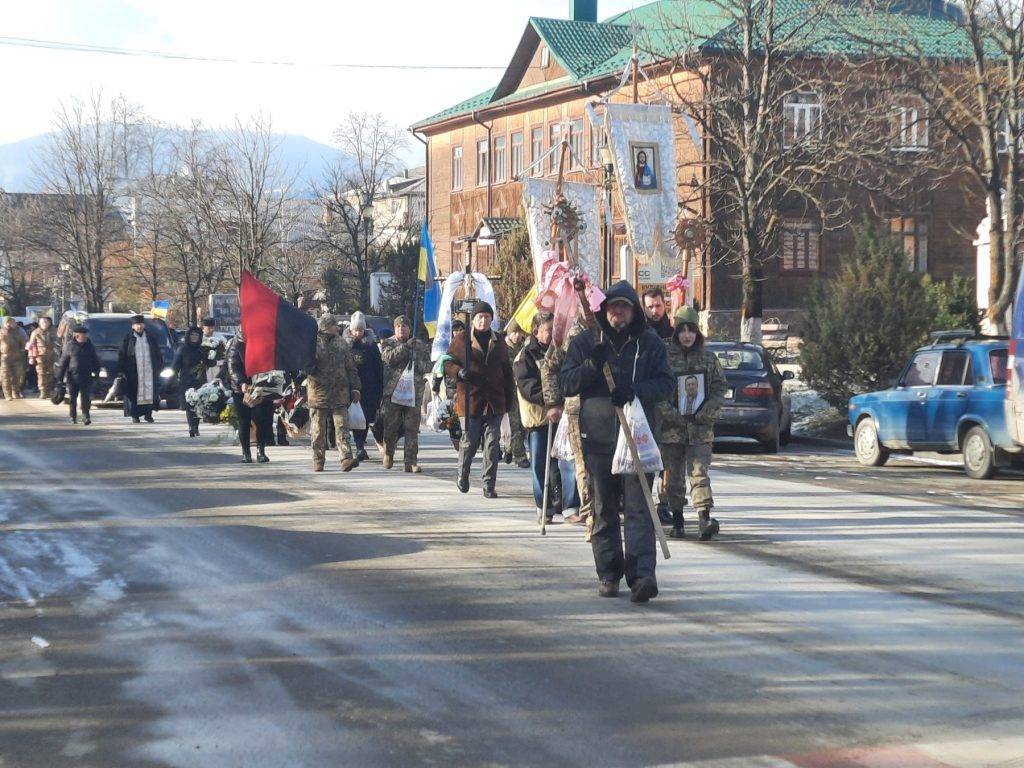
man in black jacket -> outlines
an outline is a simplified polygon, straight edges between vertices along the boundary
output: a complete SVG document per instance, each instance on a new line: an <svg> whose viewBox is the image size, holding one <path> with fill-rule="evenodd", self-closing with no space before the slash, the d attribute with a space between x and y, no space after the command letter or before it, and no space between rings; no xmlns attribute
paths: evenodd
<svg viewBox="0 0 1024 768"><path fill-rule="evenodd" d="M559 384L565 396L580 395L580 422L586 467L593 488L595 523L591 541L602 597L617 597L620 579L625 576L635 602L646 602L659 593L655 576L656 554L655 532L640 482L635 474L612 475L612 461L620 428L615 409L639 398L653 430L656 404L675 389L675 381L668 366L665 347L655 331L649 328L635 291L627 281L620 281L609 289L597 317L599 329L585 331L572 339L559 375ZM603 370L604 363L611 365L615 386L609 393ZM625 549L620 532L620 516L624 516Z"/></svg>
<svg viewBox="0 0 1024 768"><path fill-rule="evenodd" d="M88 329L83 325L78 325L73 330L73 339L65 345L55 378L57 382L63 382L66 378L71 422L77 424L77 405L80 400L84 425L90 425L91 392L94 379L100 371L100 362L94 346L88 336Z"/></svg>

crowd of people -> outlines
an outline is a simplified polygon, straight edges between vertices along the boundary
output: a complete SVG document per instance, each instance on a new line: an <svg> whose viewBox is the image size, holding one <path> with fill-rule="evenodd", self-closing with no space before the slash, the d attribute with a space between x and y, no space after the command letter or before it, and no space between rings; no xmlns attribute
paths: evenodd
<svg viewBox="0 0 1024 768"><path fill-rule="evenodd" d="M362 313L356 311L345 329L331 313L319 317L315 358L306 371L249 375L245 368L245 336L239 331L226 346L215 337L212 319L187 330L172 364L180 392L194 392L212 382L231 391L243 463L268 463L267 447L287 439L272 423L282 403L306 403L314 472L325 471L329 449L336 449L341 471L348 473L370 458L365 447L372 432L385 469L393 468L399 441L403 443L403 471L419 474L419 435L423 412L429 402L435 428L447 431L458 454L456 483L459 493L470 492L472 463L482 450L482 496L496 499L500 461L530 470L537 516L585 526L593 552L601 597L616 597L624 577L634 602L643 603L656 596L656 532L639 473L616 471L615 454L620 432L618 408L640 407L657 440L663 463L657 521L675 538L684 538L687 495L696 516L698 538L706 541L719 533L709 476L714 424L728 387L719 361L705 346L696 311L685 307L669 318L664 293L655 287L640 297L626 280L610 287L592 326L577 319L560 345L553 339L554 317L537 313L529 330L510 324L503 333L493 329L494 309L482 300L472 308L469 327L455 320L448 352L432 364L429 345L414 335L408 316L395 317L393 335L378 341ZM0 337L0 370L7 399L21 397L26 359L32 361L42 398L54 387L66 388L72 422L90 423L90 389L100 367L85 324L78 325L55 365L56 343L47 317L28 336L8 319ZM138 315L120 347L117 374L126 417L151 422L159 403L160 350ZM199 434L200 419L194 403L182 398L191 438ZM686 383L699 377L705 383L699 408ZM503 450L501 432L506 417L511 428Z"/></svg>

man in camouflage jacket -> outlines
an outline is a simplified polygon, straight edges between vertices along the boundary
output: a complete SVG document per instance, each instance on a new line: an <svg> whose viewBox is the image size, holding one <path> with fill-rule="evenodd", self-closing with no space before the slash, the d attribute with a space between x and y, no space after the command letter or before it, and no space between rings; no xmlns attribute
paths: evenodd
<svg viewBox="0 0 1024 768"><path fill-rule="evenodd" d="M305 382L310 416L312 446L315 471L323 471L326 455L328 420L332 420L335 431L336 442L341 459L341 469L346 472L359 465L354 458L349 437L348 418L348 408L352 402L359 402L361 385L355 360L349 348L340 337L338 320L332 315L326 314L320 318L315 361L308 371Z"/></svg>
<svg viewBox="0 0 1024 768"><path fill-rule="evenodd" d="M587 532L584 540L590 541L593 521L593 505L584 462L583 447L579 418L580 404L579 396L564 398L558 384L558 373L564 360L566 349L573 338L585 330L587 325L578 317L571 327L562 346L552 344L549 348L541 368L542 385L546 402L556 403L564 401L564 411L566 416L570 443L574 458L574 466L578 496L580 501L579 518L569 521L585 524Z"/></svg>
<svg viewBox="0 0 1024 768"><path fill-rule="evenodd" d="M709 473L714 435L714 425L724 401L728 386L720 363L714 353L705 349L697 312L685 306L676 313L673 337L666 340L668 363L678 384L674 396L659 404L657 424L660 432L659 443L667 476L664 492L672 517L671 537L682 538L684 534L683 511L686 504L686 480L690 483L691 502L699 517L699 535L701 540L711 539L719 530L718 521L710 517L713 501ZM686 398L685 384L689 379L692 391L697 376L704 379L704 399L693 415L684 415Z"/></svg>
<svg viewBox="0 0 1024 768"><path fill-rule="evenodd" d="M381 356L384 367L384 386L381 404L383 427L384 469L392 468L400 431L404 433L404 467L406 472L419 473L418 458L418 439L421 411L425 389L425 374L430 371L430 349L426 343L412 337L410 321L403 314L394 319L395 335L381 342ZM415 405L405 406L392 402L391 398L401 378L412 363L415 388Z"/></svg>
<svg viewBox="0 0 1024 768"><path fill-rule="evenodd" d="M31 334L29 342L31 361L35 366L40 399L50 399L54 384L54 367L56 362L57 342L56 335L52 328L52 322L50 317L44 316L39 319L39 325Z"/></svg>

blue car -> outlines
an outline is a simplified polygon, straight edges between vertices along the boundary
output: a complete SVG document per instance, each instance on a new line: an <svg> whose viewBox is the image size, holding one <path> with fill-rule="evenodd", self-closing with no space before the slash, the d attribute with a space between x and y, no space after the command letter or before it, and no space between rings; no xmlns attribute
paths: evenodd
<svg viewBox="0 0 1024 768"><path fill-rule="evenodd" d="M1008 340L975 336L966 332L942 332L933 335L934 343L916 351L894 386L886 390L856 396L850 399L848 432L854 439L856 456L862 465L881 466L893 452L906 454L921 451L949 454L962 453L966 473L974 479L989 479L1001 467L1010 464L1012 454L1020 454L1024 447L1013 440L1007 428L1005 403L1008 373Z"/></svg>

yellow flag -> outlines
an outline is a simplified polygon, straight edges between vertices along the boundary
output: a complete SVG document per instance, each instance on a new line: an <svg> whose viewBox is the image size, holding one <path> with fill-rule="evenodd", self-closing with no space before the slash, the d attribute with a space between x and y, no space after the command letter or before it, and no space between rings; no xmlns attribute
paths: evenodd
<svg viewBox="0 0 1024 768"><path fill-rule="evenodd" d="M535 300L537 296L537 289L535 284L526 295L511 318L524 332L529 333L531 328L533 317L537 314L538 310L535 304Z"/></svg>

